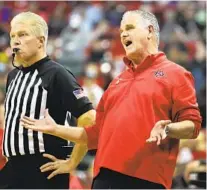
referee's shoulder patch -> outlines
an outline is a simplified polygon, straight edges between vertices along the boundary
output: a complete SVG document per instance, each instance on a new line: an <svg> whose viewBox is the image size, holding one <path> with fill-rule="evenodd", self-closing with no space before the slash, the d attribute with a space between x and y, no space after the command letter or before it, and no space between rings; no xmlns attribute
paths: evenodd
<svg viewBox="0 0 207 190"><path fill-rule="evenodd" d="M77 100L78 99L79 99L86 96L83 90L84 89L76 89L78 90L74 90L73 93Z"/></svg>

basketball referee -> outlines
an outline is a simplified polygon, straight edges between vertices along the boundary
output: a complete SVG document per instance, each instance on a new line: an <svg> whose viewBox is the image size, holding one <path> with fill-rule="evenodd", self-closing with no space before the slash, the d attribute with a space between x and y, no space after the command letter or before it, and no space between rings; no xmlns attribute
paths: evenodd
<svg viewBox="0 0 207 190"><path fill-rule="evenodd" d="M47 180L47 174L41 173L39 167L48 162L49 159L42 156L43 153L48 153L54 155L58 158L66 159L70 152L64 151L64 147L68 145L68 141L49 135L23 128L20 124L19 120L22 114L37 119L44 118L46 108L56 122L63 125L68 115L76 117L79 125L93 125L95 118L95 112L90 101L84 94L82 89L71 72L67 70L59 64L51 60L46 53L46 47L48 35L48 27L43 18L38 15L31 12L22 12L14 17L11 22L11 27L10 36L11 40L10 44L15 53L14 62L16 68L9 73L6 86L5 113L5 126L3 144L3 153L8 161L0 173L0 188L31 189L39 188L54 189L69 189L69 174L60 175L53 179ZM85 145L75 145L73 154L79 156L85 153Z"/></svg>

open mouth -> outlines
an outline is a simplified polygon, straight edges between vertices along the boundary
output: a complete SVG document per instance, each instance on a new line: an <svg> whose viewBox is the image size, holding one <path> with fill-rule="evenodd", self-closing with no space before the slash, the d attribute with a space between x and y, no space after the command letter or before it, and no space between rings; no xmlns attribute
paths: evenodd
<svg viewBox="0 0 207 190"><path fill-rule="evenodd" d="M132 41L126 41L125 44L126 47L130 46L132 43Z"/></svg>

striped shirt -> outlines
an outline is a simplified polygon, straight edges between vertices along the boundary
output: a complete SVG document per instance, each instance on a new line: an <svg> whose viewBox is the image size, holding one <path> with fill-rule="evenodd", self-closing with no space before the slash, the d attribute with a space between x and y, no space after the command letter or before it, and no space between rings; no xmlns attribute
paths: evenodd
<svg viewBox="0 0 207 190"><path fill-rule="evenodd" d="M6 87L5 110L5 126L3 144L3 154L7 157L29 154L33 154L45 152L53 154L60 157L67 154L63 148L63 147L67 146L68 142L60 138L27 129L21 126L19 121L22 114L31 118L40 119L44 118L45 109L48 108L50 114L57 123L64 125L66 118L68 114L77 118L84 113L92 109L92 104L84 94L82 89L71 72L67 71L64 67L46 57L27 68L22 68L21 70L15 69L9 73Z"/></svg>

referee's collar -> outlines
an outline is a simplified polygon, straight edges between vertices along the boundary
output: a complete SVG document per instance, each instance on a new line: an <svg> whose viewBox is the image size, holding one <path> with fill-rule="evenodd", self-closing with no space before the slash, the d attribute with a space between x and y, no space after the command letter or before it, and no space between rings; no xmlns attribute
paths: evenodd
<svg viewBox="0 0 207 190"><path fill-rule="evenodd" d="M46 62L50 60L49 56L47 56L43 58L31 65L32 66L26 67L21 67L21 70L26 72L29 71L36 69L39 65Z"/></svg>

